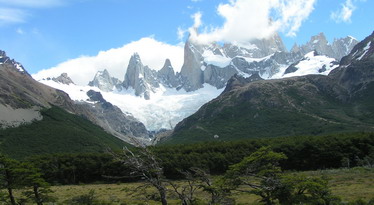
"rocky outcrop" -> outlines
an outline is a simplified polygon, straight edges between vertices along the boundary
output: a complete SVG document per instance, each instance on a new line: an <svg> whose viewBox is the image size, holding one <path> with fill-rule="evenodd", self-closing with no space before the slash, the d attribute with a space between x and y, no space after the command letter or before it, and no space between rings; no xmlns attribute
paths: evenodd
<svg viewBox="0 0 374 205"><path fill-rule="evenodd" d="M59 77L55 78L52 78L52 80L58 83L66 84L67 85L71 84L75 84L72 80L68 75L67 73L62 73Z"/></svg>
<svg viewBox="0 0 374 205"><path fill-rule="evenodd" d="M100 92L91 90L86 93L92 103L80 103L88 109L94 114L96 118L100 119L102 127L110 131L111 134L118 137L123 140L132 144L150 144L150 136L147 130L144 125L136 119L130 114L125 114L116 106L106 101L103 97Z"/></svg>
<svg viewBox="0 0 374 205"><path fill-rule="evenodd" d="M338 61L340 61L342 57L343 57L349 54L352 49L358 42L357 40L352 37L348 36L349 37L339 39L335 39L333 43L331 44L328 42L323 32L319 34L311 37L311 40L304 45L300 46L294 45L294 46L291 50L292 53L299 53L302 55L304 55L312 51L315 51L321 55L325 55L329 57L334 58Z"/></svg>
<svg viewBox="0 0 374 205"><path fill-rule="evenodd" d="M203 70L202 72L201 68L203 65L203 61L204 59L202 55L204 51L202 45L195 44L191 39L188 39L185 45L184 50L184 61L180 74L182 78L183 88L187 91L194 91L200 88L202 88L204 81Z"/></svg>
<svg viewBox="0 0 374 205"><path fill-rule="evenodd" d="M363 93L361 91L366 89L371 86L374 87L373 83L374 79L374 32L358 44L353 48L350 54L342 59L340 63L340 67L331 72L329 76L335 79L350 92L351 98L354 98Z"/></svg>
<svg viewBox="0 0 374 205"><path fill-rule="evenodd" d="M249 42L248 45L240 46L229 43L228 44L224 44L223 49L225 55L231 58L234 58L240 56L240 57L257 58L262 58L270 55L276 52L285 52L286 48L280 36L276 33L275 34L269 37L270 38L261 39L257 39Z"/></svg>
<svg viewBox="0 0 374 205"><path fill-rule="evenodd" d="M135 95L137 96L141 96L148 100L149 100L152 92L154 92L154 89L159 87L159 84L157 80L157 75L156 71L152 70L147 66L143 66L140 57L136 52L131 58L129 63L125 77L122 85L126 89L133 88L135 91Z"/></svg>
<svg viewBox="0 0 374 205"><path fill-rule="evenodd" d="M157 77L160 82L165 86L170 88L174 88L180 85L179 79L177 77L171 64L171 61L168 59L166 59L162 69L157 72Z"/></svg>
<svg viewBox="0 0 374 205"><path fill-rule="evenodd" d="M120 89L120 85L122 82L118 79L110 76L109 72L105 69L102 71L97 72L93 80L89 82L89 86L97 87L101 90L107 92L113 91L115 88Z"/></svg>

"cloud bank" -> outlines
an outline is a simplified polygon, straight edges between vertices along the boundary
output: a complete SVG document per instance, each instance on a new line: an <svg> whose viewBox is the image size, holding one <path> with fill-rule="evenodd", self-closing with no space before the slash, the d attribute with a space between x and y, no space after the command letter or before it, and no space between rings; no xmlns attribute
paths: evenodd
<svg viewBox="0 0 374 205"><path fill-rule="evenodd" d="M313 10L316 0L235 0L231 0L226 4L220 4L217 9L217 13L226 20L223 25L218 27L214 27L208 30L206 26L203 33L198 33L197 30L202 26L201 13L193 14L194 26L189 29L192 39L193 39L201 43L218 42L222 41L227 42L245 43L256 38L266 38L273 34L274 32L279 31L284 33L288 36L295 36L303 21L305 21Z"/></svg>
<svg viewBox="0 0 374 205"><path fill-rule="evenodd" d="M40 71L32 76L38 80L49 77L56 77L63 73L67 73L77 85L87 85L94 77L97 71L107 69L112 76L117 78L123 81L130 58L136 52L140 55L143 65L147 65L151 68L157 70L161 69L166 59L169 58L175 71L180 71L183 63L183 46L174 46L160 42L151 37L147 37L134 42L132 42L122 47L99 52L97 56L84 56L64 62L52 68Z"/></svg>

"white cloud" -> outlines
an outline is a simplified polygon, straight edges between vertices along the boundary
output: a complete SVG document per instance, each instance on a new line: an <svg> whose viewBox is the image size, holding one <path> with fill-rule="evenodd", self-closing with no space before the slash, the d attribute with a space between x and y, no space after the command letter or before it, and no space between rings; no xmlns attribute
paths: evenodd
<svg viewBox="0 0 374 205"><path fill-rule="evenodd" d="M60 6L64 4L64 1L62 0L0 0L0 4L9 6L22 7L41 8L47 7L51 7Z"/></svg>
<svg viewBox="0 0 374 205"><path fill-rule="evenodd" d="M346 23L350 23L351 22L351 18L353 13L357 8L355 4L358 2L366 2L366 0L346 0L346 2L342 4L341 3L341 8L336 11L331 13L330 18L336 22L338 23L342 22Z"/></svg>
<svg viewBox="0 0 374 205"><path fill-rule="evenodd" d="M178 40L182 41L185 35L188 31L188 30L183 29L180 27L178 27L177 32Z"/></svg>
<svg viewBox="0 0 374 205"><path fill-rule="evenodd" d="M13 23L21 23L25 22L25 19L29 14L23 10L19 9L7 8L0 8L0 25L8 24Z"/></svg>
<svg viewBox="0 0 374 205"><path fill-rule="evenodd" d="M69 0L0 0L0 26L8 24L22 23L26 21L27 17L31 16L30 14L30 10L40 8L38 9L44 8L48 8L65 5Z"/></svg>
<svg viewBox="0 0 374 205"><path fill-rule="evenodd" d="M199 28L202 24L201 17L202 19L202 13L200 12L198 12L196 13L191 16L194 20L194 24L193 27L195 28Z"/></svg>
<svg viewBox="0 0 374 205"><path fill-rule="evenodd" d="M97 56L84 56L64 62L52 68L40 71L32 76L36 79L40 79L50 77L56 77L65 72L71 77L74 82L80 85L87 85L93 78L97 71L107 69L112 76L117 78L123 80L131 56L136 52L140 55L143 65L147 65L151 68L157 70L161 69L166 59L169 58L175 71L180 71L183 63L183 47L180 45L175 46L166 44L158 41L153 38L147 37L123 46L123 47L100 52L99 52Z"/></svg>
<svg viewBox="0 0 374 205"><path fill-rule="evenodd" d="M235 0L231 0L226 4L220 4L217 10L218 14L223 17L225 21L223 25L219 27L215 27L199 34L195 31L196 25L201 26L201 13L197 13L193 18L195 22L193 28L190 28L191 37L196 40L202 43L208 43L214 41L223 41L240 43L244 43L257 38L264 38L268 37L276 31L280 31L289 36L295 36L303 21L305 21L313 10L316 0ZM208 30L206 28L202 30Z"/></svg>

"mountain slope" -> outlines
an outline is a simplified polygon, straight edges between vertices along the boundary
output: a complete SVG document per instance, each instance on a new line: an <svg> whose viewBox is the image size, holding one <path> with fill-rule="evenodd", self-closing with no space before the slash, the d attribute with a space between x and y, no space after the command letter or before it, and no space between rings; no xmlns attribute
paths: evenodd
<svg viewBox="0 0 374 205"><path fill-rule="evenodd" d="M6 56L5 52L0 51L0 149L1 153L9 154L14 157L22 157L27 155L47 153L64 152L77 152L102 151L107 147L114 148L119 148L124 145L124 142L106 132L96 125L103 124L103 120L98 118L96 114L82 105L75 104L65 92L45 85L34 80L20 64ZM61 78L56 78L55 81L70 82L66 75L62 75Z"/></svg>
<svg viewBox="0 0 374 205"><path fill-rule="evenodd" d="M343 58L341 65L328 76L312 75L274 80L247 82L239 76L234 76L229 82L225 91L218 97L202 107L198 112L179 123L170 137L164 140L164 143L183 143L213 140L231 140L240 138L259 137L272 137L290 135L313 135L336 132L353 131L374 131L374 122L373 118L374 108L372 104L374 97L374 74L373 44L368 43L374 41L374 33L356 46L348 57Z"/></svg>
<svg viewBox="0 0 374 205"><path fill-rule="evenodd" d="M109 149L118 150L127 144L115 137L107 133L101 128L93 124L88 120L76 115L71 114L56 106L40 111L43 118L42 120L14 128L0 129L0 152L14 158L22 158L34 155L58 153L91 153L104 152Z"/></svg>

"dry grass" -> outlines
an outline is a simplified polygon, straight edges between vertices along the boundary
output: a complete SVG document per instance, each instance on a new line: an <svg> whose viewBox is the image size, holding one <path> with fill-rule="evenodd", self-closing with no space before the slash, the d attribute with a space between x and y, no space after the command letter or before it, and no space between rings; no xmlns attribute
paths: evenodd
<svg viewBox="0 0 374 205"><path fill-rule="evenodd" d="M67 204L66 200L86 194L93 190L98 200L115 205L125 204L138 205L144 204L155 205L160 203L154 200L158 197L156 190L151 187L144 188L144 183L125 183L123 184L100 184L78 185L56 186L52 187L54 197L58 198L58 204ZM374 169L354 168L356 169L345 169L333 170L315 171L303 172L303 174L317 176L325 176L329 178L330 182L329 184L334 195L338 196L345 202L361 199L368 201L374 197ZM256 196L247 194L247 193L234 192L233 197L238 205L251 204L257 204L259 198ZM200 190L196 195L201 199L201 204L207 204L209 201L209 196ZM170 204L181 204L175 195L169 194L169 200Z"/></svg>

